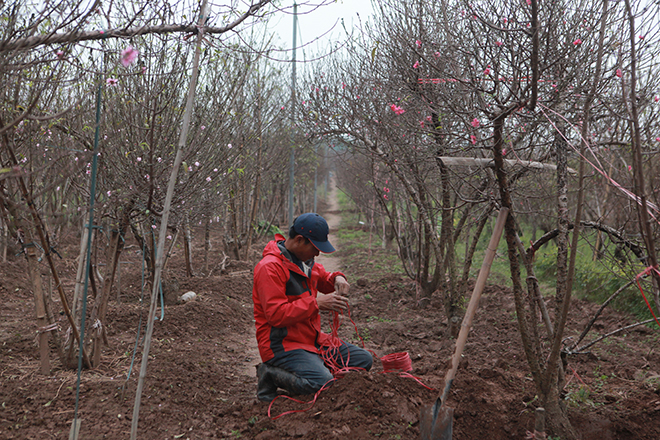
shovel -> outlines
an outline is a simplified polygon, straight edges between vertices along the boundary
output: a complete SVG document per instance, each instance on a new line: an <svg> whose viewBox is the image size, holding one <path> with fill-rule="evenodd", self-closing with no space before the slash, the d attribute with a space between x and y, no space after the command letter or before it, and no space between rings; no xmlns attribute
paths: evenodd
<svg viewBox="0 0 660 440"><path fill-rule="evenodd" d="M446 372L444 390L432 406L423 406L421 410L420 422L421 440L452 440L454 409L446 406L446 401L457 370L459 363L476 310L493 262L508 212L508 208L501 208L499 212L493 233L485 254L467 310L462 322L452 359L452 367Z"/></svg>

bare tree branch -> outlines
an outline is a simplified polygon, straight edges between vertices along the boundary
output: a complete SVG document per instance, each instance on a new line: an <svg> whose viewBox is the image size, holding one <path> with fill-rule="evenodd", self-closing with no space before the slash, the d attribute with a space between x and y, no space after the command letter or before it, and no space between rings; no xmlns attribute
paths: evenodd
<svg viewBox="0 0 660 440"><path fill-rule="evenodd" d="M99 40L111 38L130 38L141 35L152 34L185 33L197 34L199 30L198 24L187 24L185 25L170 25L146 26L96 31L98 30L81 32L76 31L35 36L5 41L0 43L0 53L12 51L25 50L31 49L39 46L79 42L84 41ZM222 27L204 27L204 33L209 34L222 34L230 31L234 29L249 17L253 15L260 9L270 3L273 0L261 0L254 4L244 13L234 21Z"/></svg>

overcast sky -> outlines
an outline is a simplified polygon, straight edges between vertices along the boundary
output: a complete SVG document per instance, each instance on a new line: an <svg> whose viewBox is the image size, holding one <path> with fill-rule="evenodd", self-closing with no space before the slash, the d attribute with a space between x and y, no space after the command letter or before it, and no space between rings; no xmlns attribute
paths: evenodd
<svg viewBox="0 0 660 440"><path fill-rule="evenodd" d="M331 41L344 40L346 33L344 26L350 32L352 28L359 26L360 21L364 22L368 19L372 12L371 0L337 0L329 4L316 8L306 5L299 5L298 12L297 52L297 59L302 60L305 55L310 56L322 48L326 48ZM293 0L285 0L281 5L286 10L275 15L271 20L270 28L280 36L278 45L287 48L292 48L293 24ZM319 37L319 42L310 43ZM301 45L306 45L303 49L299 49ZM299 0L301 4L306 0ZM342 27L342 18L344 23Z"/></svg>

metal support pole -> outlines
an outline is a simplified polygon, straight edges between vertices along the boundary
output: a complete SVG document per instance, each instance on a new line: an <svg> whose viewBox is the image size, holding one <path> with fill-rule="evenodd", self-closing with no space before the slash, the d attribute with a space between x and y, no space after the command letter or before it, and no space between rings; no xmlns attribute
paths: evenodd
<svg viewBox="0 0 660 440"><path fill-rule="evenodd" d="M295 128L296 120L295 115L296 93L296 45L297 17L297 5L294 1L293 28L293 39L292 44L293 48L292 53L292 74L291 97L291 141L292 139L291 145L289 171L290 171L289 180L289 198L288 215L289 225L293 224L294 214L294 178L295 156Z"/></svg>

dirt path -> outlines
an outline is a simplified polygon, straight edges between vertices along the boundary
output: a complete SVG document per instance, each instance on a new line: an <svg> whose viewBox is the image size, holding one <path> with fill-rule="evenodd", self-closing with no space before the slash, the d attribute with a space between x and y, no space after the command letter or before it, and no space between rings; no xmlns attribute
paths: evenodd
<svg viewBox="0 0 660 440"><path fill-rule="evenodd" d="M243 376L254 377L256 376L255 366L261 362L256 341L255 327L251 325L249 333L244 343L245 356L238 373ZM337 194L337 189L333 178L330 184L327 203L328 201L329 211L323 215L328 223L330 230L329 240L336 246L338 241L334 239L332 232L337 230L340 224L341 219ZM337 254L321 254L316 259L317 262L323 265L326 270L332 272L339 270L341 263Z"/></svg>
<svg viewBox="0 0 660 440"><path fill-rule="evenodd" d="M341 218L339 210L338 193L334 178L332 178L329 186L328 201L328 212L322 214L328 223L330 231L329 239L333 246L337 247L337 241L333 235L333 231L336 231L340 227ZM323 265L326 271L333 272L340 269L340 261L338 256L335 254L320 254L316 259L317 262Z"/></svg>

